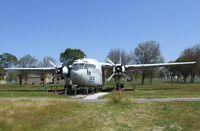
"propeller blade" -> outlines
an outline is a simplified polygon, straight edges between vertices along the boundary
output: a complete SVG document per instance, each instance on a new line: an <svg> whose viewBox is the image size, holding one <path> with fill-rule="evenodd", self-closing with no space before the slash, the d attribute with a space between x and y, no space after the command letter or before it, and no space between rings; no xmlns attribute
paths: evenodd
<svg viewBox="0 0 200 131"><path fill-rule="evenodd" d="M49 62L52 66L56 68L57 67L50 59Z"/></svg>
<svg viewBox="0 0 200 131"><path fill-rule="evenodd" d="M58 76L56 75L53 75L51 78L51 80L52 82L54 78Z"/></svg>
<svg viewBox="0 0 200 131"><path fill-rule="evenodd" d="M122 63L122 58L120 54L120 66Z"/></svg>
<svg viewBox="0 0 200 131"><path fill-rule="evenodd" d="M126 79L130 79L130 78L127 74L123 73L123 75Z"/></svg>
<svg viewBox="0 0 200 131"><path fill-rule="evenodd" d="M107 57L106 60L108 62L114 66L116 65Z"/></svg>
<svg viewBox="0 0 200 131"><path fill-rule="evenodd" d="M115 73L114 73L106 80L109 81L114 77Z"/></svg>

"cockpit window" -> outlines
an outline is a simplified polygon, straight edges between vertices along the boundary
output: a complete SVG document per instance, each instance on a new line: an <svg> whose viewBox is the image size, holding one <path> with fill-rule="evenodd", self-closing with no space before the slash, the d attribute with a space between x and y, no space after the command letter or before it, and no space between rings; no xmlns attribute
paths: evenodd
<svg viewBox="0 0 200 131"><path fill-rule="evenodd" d="M77 64L73 64L72 67L74 69L81 69L86 68L84 63L75 63Z"/></svg>
<svg viewBox="0 0 200 131"><path fill-rule="evenodd" d="M79 68L85 68L85 64L84 63L80 63L82 64L79 64Z"/></svg>
<svg viewBox="0 0 200 131"><path fill-rule="evenodd" d="M91 68L95 69L96 67L96 65L92 64L78 63L76 63L72 65L72 68L75 69L80 69Z"/></svg>
<svg viewBox="0 0 200 131"><path fill-rule="evenodd" d="M96 68L96 65L92 64L86 64L85 66L88 68Z"/></svg>
<svg viewBox="0 0 200 131"><path fill-rule="evenodd" d="M72 68L78 68L78 64L74 64L73 63Z"/></svg>

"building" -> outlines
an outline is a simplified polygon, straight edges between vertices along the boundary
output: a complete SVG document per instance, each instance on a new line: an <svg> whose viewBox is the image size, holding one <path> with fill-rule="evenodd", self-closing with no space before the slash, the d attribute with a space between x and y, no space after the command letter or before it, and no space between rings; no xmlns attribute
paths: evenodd
<svg viewBox="0 0 200 131"><path fill-rule="evenodd" d="M13 84L14 83L25 84L34 85L41 84L56 83L64 83L64 80L60 77L62 76L58 76L53 79L52 80L53 74L54 73L46 72L31 72L29 73L20 73L16 74L18 75L18 80L16 81L12 81ZM4 84L11 83L11 82L10 82L6 80L6 75L3 80L0 80L0 84Z"/></svg>

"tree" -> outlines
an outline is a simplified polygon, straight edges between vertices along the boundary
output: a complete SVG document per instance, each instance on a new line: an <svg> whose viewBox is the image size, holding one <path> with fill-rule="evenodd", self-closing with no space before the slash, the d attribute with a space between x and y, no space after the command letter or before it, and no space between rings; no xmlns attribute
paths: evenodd
<svg viewBox="0 0 200 131"><path fill-rule="evenodd" d="M4 77L5 73L4 68L8 68L13 66L16 65L17 61L17 57L9 53L4 53L0 55L0 79L4 79Z"/></svg>
<svg viewBox="0 0 200 131"><path fill-rule="evenodd" d="M34 57L28 54L20 58L18 63L18 67L25 68L32 68L37 67L37 64L38 60ZM23 72L19 72L19 84L22 85L22 80L24 77L25 81L27 81L28 73L25 71L21 71Z"/></svg>
<svg viewBox="0 0 200 131"><path fill-rule="evenodd" d="M56 63L56 61L53 57L49 56L47 56L43 58L43 60L38 63L38 67L52 67L52 66L49 62L49 61L53 61L51 62Z"/></svg>
<svg viewBox="0 0 200 131"><path fill-rule="evenodd" d="M138 47L136 47L133 54L134 62L138 64L144 64L159 63L164 61L163 56L162 58L161 53L159 43L158 43L155 41L147 41L145 42L140 43L139 42ZM149 69L145 68L143 68L142 71L142 81L141 83L143 86L145 78ZM153 69L151 72L151 78L154 78L152 77L153 75L152 76L153 71L152 73Z"/></svg>
<svg viewBox="0 0 200 131"><path fill-rule="evenodd" d="M179 62L195 61L197 62L197 64L188 66L189 65L185 66L187 65L179 66L181 67L177 69L183 76L184 80L184 84L186 82L186 78L190 75L191 76L190 78L190 82L193 83L195 78L195 76L200 70L200 44L198 44L194 46L186 49L182 52L180 56L176 61Z"/></svg>
<svg viewBox="0 0 200 131"><path fill-rule="evenodd" d="M116 64L120 63L120 58L121 56L121 61L122 63L121 64L125 65L130 63L131 61L131 55L125 51L121 49L113 48L115 49L110 49L110 50L107 56L112 62Z"/></svg>
<svg viewBox="0 0 200 131"><path fill-rule="evenodd" d="M4 79L5 72L3 67L1 65L0 67L0 80Z"/></svg>
<svg viewBox="0 0 200 131"><path fill-rule="evenodd" d="M24 68L32 68L37 66L37 64L38 60L34 57L28 54L24 56L19 59L18 66Z"/></svg>
<svg viewBox="0 0 200 131"><path fill-rule="evenodd" d="M164 68L160 68L160 70L158 72L158 78L160 78L162 80L168 77L169 75L167 68L163 67Z"/></svg>
<svg viewBox="0 0 200 131"><path fill-rule="evenodd" d="M158 70L157 68L150 68L148 69L146 74L148 75L150 79L149 83L152 84L152 81L155 75Z"/></svg>
<svg viewBox="0 0 200 131"><path fill-rule="evenodd" d="M8 68L14 66L17 62L17 57L9 53L4 53L0 55L0 66L2 66L4 68Z"/></svg>
<svg viewBox="0 0 200 131"><path fill-rule="evenodd" d="M173 78L176 76L179 76L179 72L178 71L177 72L178 68L177 66L168 66L170 67L165 67L167 70L171 80L171 82L173 82ZM176 62L178 61L173 61ZM172 64L172 61L171 62Z"/></svg>
<svg viewBox="0 0 200 131"><path fill-rule="evenodd" d="M86 56L84 52L79 49L74 49L68 48L63 52L61 52L60 57L60 62L61 62L66 65L69 65L73 63L76 59L80 59L85 57Z"/></svg>
<svg viewBox="0 0 200 131"><path fill-rule="evenodd" d="M6 78L6 80L10 82L17 81L18 79L18 73L15 71L7 71L7 75L8 75Z"/></svg>
<svg viewBox="0 0 200 131"><path fill-rule="evenodd" d="M191 82L194 82L195 75L200 73L200 44L198 44L193 47L194 49L194 53L195 55L194 60L197 62L193 67L195 74L194 73L192 74L191 72L191 78L192 78Z"/></svg>

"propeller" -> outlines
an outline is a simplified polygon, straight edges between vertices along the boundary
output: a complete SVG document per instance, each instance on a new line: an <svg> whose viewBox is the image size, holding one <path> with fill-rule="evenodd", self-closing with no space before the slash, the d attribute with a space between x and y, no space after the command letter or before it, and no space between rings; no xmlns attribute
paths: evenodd
<svg viewBox="0 0 200 131"><path fill-rule="evenodd" d="M50 59L49 62L52 66L56 68L57 67Z"/></svg>
<svg viewBox="0 0 200 131"><path fill-rule="evenodd" d="M120 63L122 66L122 58L120 54Z"/></svg>
<svg viewBox="0 0 200 131"><path fill-rule="evenodd" d="M51 80L58 76L59 75L63 75L61 74L65 75L68 75L69 74L69 70L67 66L61 66L57 67L50 59L49 62L55 69L55 74L56 75L52 76Z"/></svg>
<svg viewBox="0 0 200 131"><path fill-rule="evenodd" d="M115 65L107 56L106 61L114 66Z"/></svg>
<svg viewBox="0 0 200 131"><path fill-rule="evenodd" d="M108 58L105 60L113 66L113 74L106 80L109 81L115 76L117 76L121 77L122 76L130 78L129 77L129 76L125 74L125 68L126 70L125 65L122 65L122 60L120 55L120 63L119 64L115 64Z"/></svg>
<svg viewBox="0 0 200 131"><path fill-rule="evenodd" d="M114 77L115 73L114 73L106 80L109 81Z"/></svg>

